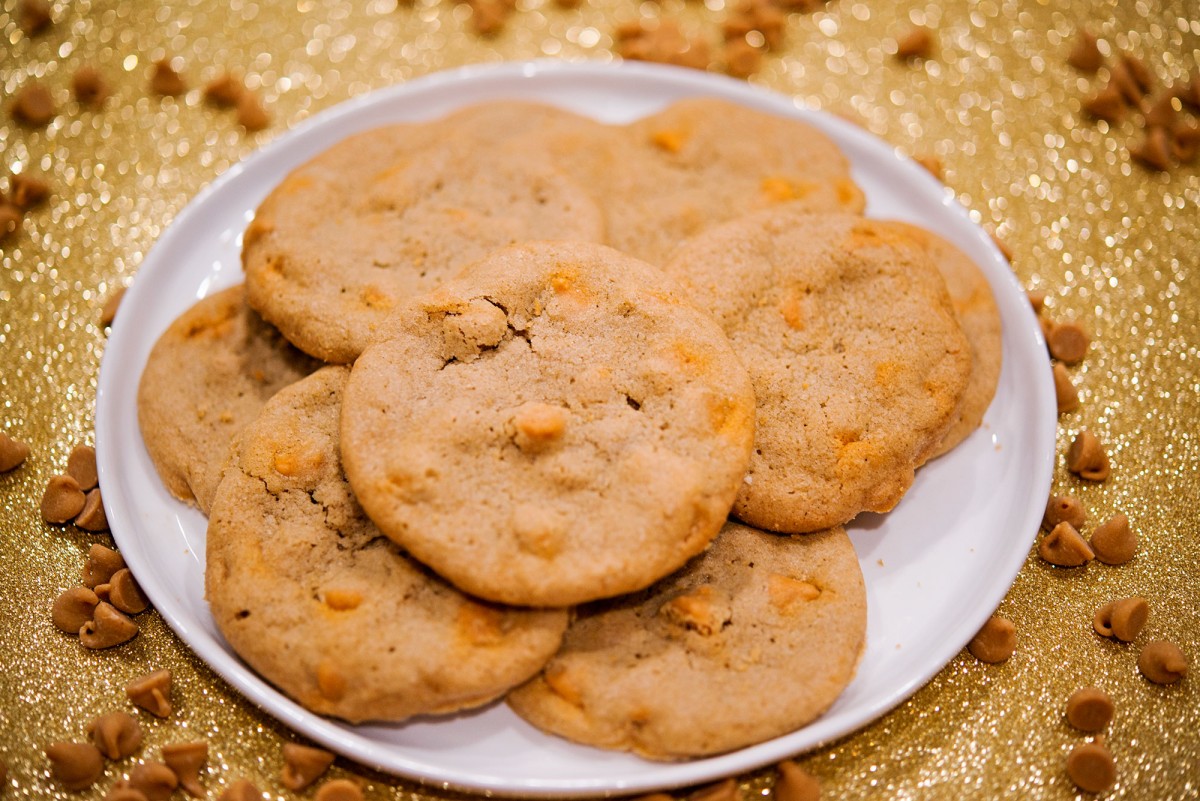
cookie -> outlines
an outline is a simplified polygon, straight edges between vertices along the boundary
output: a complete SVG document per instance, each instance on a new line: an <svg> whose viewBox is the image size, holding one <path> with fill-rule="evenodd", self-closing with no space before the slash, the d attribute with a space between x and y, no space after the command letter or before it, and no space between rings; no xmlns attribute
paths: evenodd
<svg viewBox="0 0 1200 801"><path fill-rule="evenodd" d="M616 168L606 168L600 198L607 217L608 244L659 266L678 244L712 226L758 210L786 205L810 212L861 212L865 204L864 195L851 179L848 161L833 141L808 124L713 98L686 99L629 125L615 147Z"/></svg>
<svg viewBox="0 0 1200 801"><path fill-rule="evenodd" d="M893 222L888 224L920 243L941 273L946 283L958 320L970 347L972 366L969 383L962 397L953 422L940 444L929 457L934 458L951 450L974 431L980 424L995 394L1002 365L1002 327L1000 315L986 276L970 257L944 239L915 225Z"/></svg>
<svg viewBox="0 0 1200 801"><path fill-rule="evenodd" d="M244 236L243 255L249 303L302 350L328 362L350 363L372 338L378 325L402 299L425 292L494 248L529 239L602 241L604 219L590 194L551 164L549 155L514 136L494 142L475 125L452 133L436 124L391 126L350 137L291 173L262 203Z"/></svg>
<svg viewBox="0 0 1200 801"><path fill-rule="evenodd" d="M843 529L783 537L729 522L707 551L681 570L641 593L579 607L560 650L539 676L509 694L507 702L517 714L539 728L578 742L664 760L704 756L742 748L795 730L823 714L852 679L865 643L866 605L864 582L854 550Z"/></svg>
<svg viewBox="0 0 1200 801"><path fill-rule="evenodd" d="M399 721L417 714L447 712L485 703L533 675L557 649L567 622L565 610L515 610L471 599L428 572L394 545L366 518L346 483L338 457L338 413L349 369L331 365L278 393L238 438L233 459L217 491L207 536L206 598L221 633L242 659L278 688L310 710L354 722L368 720Z"/></svg>
<svg viewBox="0 0 1200 801"><path fill-rule="evenodd" d="M757 435L749 472L734 504L734 515L752 525L778 531L803 533L842 524L863 511L883 512L891 510L914 480L914 472L944 440L970 376L970 352L940 274L919 243L884 224L850 215L797 215L785 209L764 212L709 231L677 251L667 269L691 289L689 297L716 317L752 376L757 402Z"/></svg>
<svg viewBox="0 0 1200 801"><path fill-rule="evenodd" d="M685 563L714 537L724 521L745 470L753 438L754 402L748 376L714 322L684 299L677 285L656 268L601 245L541 242L506 248L475 264L436 291L399 307L383 340L367 348L354 365L343 405L342 456L351 485L368 515L397 543L463 590L491 600L514 604L561 606L640 589Z"/></svg>
<svg viewBox="0 0 1200 801"><path fill-rule="evenodd" d="M265 402L280 389L315 371L317 362L295 349L246 305L242 286L236 286L202 300L185 312L161 335L150 354L140 380L138 395L138 417L144 443L159 475L171 494L194 505L207 514L235 433L256 417Z"/></svg>

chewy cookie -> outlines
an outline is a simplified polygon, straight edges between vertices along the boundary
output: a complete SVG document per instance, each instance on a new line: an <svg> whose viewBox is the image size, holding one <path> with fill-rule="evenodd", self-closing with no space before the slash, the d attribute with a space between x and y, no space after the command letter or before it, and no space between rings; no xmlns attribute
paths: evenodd
<svg viewBox="0 0 1200 801"><path fill-rule="evenodd" d="M509 694L508 702L515 712L539 728L584 744L631 751L652 759L677 759L725 752L790 732L808 723L829 707L853 677L865 639L866 601L862 573L848 536L841 528L799 536L778 536L729 522L707 551L680 571L640 593L580 607L565 636L563 646L538 677Z"/></svg>
<svg viewBox="0 0 1200 801"><path fill-rule="evenodd" d="M640 589L679 567L706 545L722 526L746 467L753 438L755 400L745 371L714 321L684 300L677 285L656 268L599 244L541 242L506 248L475 264L437 290L398 307L385 338L365 350L353 367L342 413L342 455L349 481L368 515L412 555L467 592L505 603L561 606Z"/></svg>
<svg viewBox="0 0 1200 801"><path fill-rule="evenodd" d="M485 703L535 673L557 649L567 621L565 610L512 610L468 598L412 561L367 519L353 497L338 460L338 412L349 369L328 366L276 395L237 440L233 460L216 493L207 539L206 598L222 634L245 661L284 692L312 711L349 720L401 720L416 714L451 711Z"/></svg>
<svg viewBox="0 0 1200 801"><path fill-rule="evenodd" d="M709 227L758 210L786 205L803 211L860 213L866 203L861 191L850 178L849 163L838 147L821 132L797 120L761 112L715 98L695 98L679 101L664 110L628 125L613 144L616 169L606 170L599 199L607 215L609 245L660 266L677 245Z"/></svg>
<svg viewBox="0 0 1200 801"><path fill-rule="evenodd" d="M449 132L440 124L389 126L350 137L294 171L264 201L244 236L243 255L249 303L301 349L328 362L350 363L373 337L377 327L403 299L426 291L494 248L529 239L603 241L603 217L589 194L552 165L550 156L516 136L494 142L476 125Z"/></svg>
<svg viewBox="0 0 1200 801"><path fill-rule="evenodd" d="M144 442L160 477L172 495L195 505L207 515L234 435L257 415L265 402L280 389L315 371L317 363L291 345L246 305L242 286L233 287L200 301L178 318L161 336L150 353L138 387L138 417Z"/></svg>
<svg viewBox="0 0 1200 801"><path fill-rule="evenodd" d="M698 236L675 254L667 269L691 288L691 298L716 317L752 376L757 402L757 434L749 471L733 507L736 517L759 527L788 532L813 531L844 523L863 511L887 512L896 504L914 480L914 470L936 450L951 423L970 374L970 353L940 274L918 242L883 223L850 215L800 215L777 209L732 222Z"/></svg>

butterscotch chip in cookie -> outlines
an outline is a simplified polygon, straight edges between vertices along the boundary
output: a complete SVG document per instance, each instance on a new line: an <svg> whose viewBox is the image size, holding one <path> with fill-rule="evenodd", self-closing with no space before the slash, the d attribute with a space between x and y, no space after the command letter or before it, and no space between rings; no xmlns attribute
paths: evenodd
<svg viewBox="0 0 1200 801"><path fill-rule="evenodd" d="M298 792L308 787L327 770L334 760L334 755L327 750L287 742L282 748L284 764L281 775L281 782L287 789Z"/></svg>
<svg viewBox="0 0 1200 801"><path fill-rule="evenodd" d="M237 779L219 796L219 801L262 801L263 794L256 785L245 779Z"/></svg>
<svg viewBox="0 0 1200 801"><path fill-rule="evenodd" d="M205 740L192 742L176 743L163 746L161 752L163 761L177 777L179 785L187 794L195 798L201 798L207 795L199 780L200 771L208 757L208 744Z"/></svg>
<svg viewBox="0 0 1200 801"><path fill-rule="evenodd" d="M720 753L791 732L822 714L852 678L865 640L866 604L862 574L848 536L840 529L790 537L771 534L729 522L709 548L680 570L644 591L579 607L561 649L538 677L509 694L508 702L515 712L537 727L572 740L609 749L627 750L652 759L676 759ZM764 702L763 687L772 688Z"/></svg>
<svg viewBox="0 0 1200 801"><path fill-rule="evenodd" d="M135 753L142 743L143 734L140 726L135 718L124 712L117 711L102 715L92 720L86 728L86 732L93 743L107 758L114 760L123 759Z"/></svg>
<svg viewBox="0 0 1200 801"><path fill-rule="evenodd" d="M1012 656L1016 645L1016 627L1009 619L993 614L967 645L968 651L978 660L991 664L1005 662Z"/></svg>
<svg viewBox="0 0 1200 801"><path fill-rule="evenodd" d="M142 793L148 801L167 801L179 784L178 778L173 770L162 762L146 762L135 766L130 770L126 782L128 786Z"/></svg>
<svg viewBox="0 0 1200 801"><path fill-rule="evenodd" d="M157 472L171 494L208 512L234 435L255 417L267 399L281 389L315 370L318 363L292 347L276 330L246 306L242 287L235 287L206 298L187 310L162 334L152 350L143 371L138 390L138 416L142 435Z"/></svg>
<svg viewBox="0 0 1200 801"><path fill-rule="evenodd" d="M164 718L170 715L173 708L170 700L172 684L172 675L170 670L159 670L145 675L126 686L126 695L132 703L158 717Z"/></svg>
<svg viewBox="0 0 1200 801"><path fill-rule="evenodd" d="M76 526L87 531L95 532L108 530L108 524L100 488L97 487L86 493L84 507L73 521Z"/></svg>
<svg viewBox="0 0 1200 801"><path fill-rule="evenodd" d="M1075 747L1068 756L1066 766L1068 775L1074 784L1086 792L1099 793L1108 789L1116 782L1116 772L1115 763L1111 753L1105 744L1100 740L1096 742L1082 744Z"/></svg>
<svg viewBox="0 0 1200 801"><path fill-rule="evenodd" d="M150 88L153 93L166 96L174 96L182 94L187 90L187 83L170 59L161 59L153 64L150 82Z"/></svg>
<svg viewBox="0 0 1200 801"><path fill-rule="evenodd" d="M1085 430L1081 430L1074 438L1069 448L1066 458L1066 465L1068 470L1087 480L1100 482L1105 480L1109 477L1111 469L1108 457L1103 446L1095 435Z"/></svg>
<svg viewBox="0 0 1200 801"><path fill-rule="evenodd" d="M1091 537L1090 544L1099 560L1107 564L1117 565L1126 563L1136 554L1138 536L1131 530L1127 516L1122 513L1118 513L1094 529Z"/></svg>
<svg viewBox="0 0 1200 801"><path fill-rule="evenodd" d="M1080 406L1078 391L1064 365L1055 362L1052 366L1052 372L1057 410L1059 414L1073 411Z"/></svg>
<svg viewBox="0 0 1200 801"><path fill-rule="evenodd" d="M67 523L83 510L86 500L86 496L75 479L66 475L59 475L51 477L41 499L41 515L46 522L58 524Z"/></svg>
<svg viewBox="0 0 1200 801"><path fill-rule="evenodd" d="M1130 597L1107 603L1094 614L1093 625L1095 631L1102 636L1114 637L1124 642L1133 642L1141 632L1148 618L1149 608L1147 601L1139 597Z"/></svg>
<svg viewBox="0 0 1200 801"><path fill-rule="evenodd" d="M5 432L0 432L0 472L6 472L14 469L23 464L30 454L30 447L24 441L10 437Z"/></svg>
<svg viewBox="0 0 1200 801"><path fill-rule="evenodd" d="M1095 36L1085 29L1080 29L1077 34L1076 43L1067 59L1069 65L1082 72L1093 74L1104 64L1104 58L1099 47Z"/></svg>
<svg viewBox="0 0 1200 801"><path fill-rule="evenodd" d="M53 603L51 610L51 618L54 625L66 634L78 635L81 628L92 619L100 599L91 589L84 587L73 587L60 594Z"/></svg>
<svg viewBox="0 0 1200 801"><path fill-rule="evenodd" d="M44 178L25 173L17 173L10 176L10 186L11 202L24 211L43 203L50 194L50 187Z"/></svg>
<svg viewBox="0 0 1200 801"><path fill-rule="evenodd" d="M697 236L674 254L666 270L686 284L689 297L711 313L725 331L753 380L757 403L757 432L749 470L736 499L733 514L750 524L777 531L800 532L841 524L863 511L889 511L914 481L914 471L944 443L970 379L970 344L962 331L944 280L922 244L893 224L846 215L801 215L782 209L745 217Z"/></svg>
<svg viewBox="0 0 1200 801"><path fill-rule="evenodd" d="M437 290L398 307L390 336L368 348L353 366L342 410L342 455L349 480L368 515L401 546L466 592L506 604L562 606L640 589L682 565L718 533L744 473L753 438L753 393L747 376L719 328L668 277L648 264L603 246L580 243L529 243L495 252Z"/></svg>
<svg viewBox="0 0 1200 801"><path fill-rule="evenodd" d="M910 60L930 58L934 49L934 39L931 31L927 27L915 26L896 39L896 46L895 57L902 60Z"/></svg>
<svg viewBox="0 0 1200 801"><path fill-rule="evenodd" d="M1139 654L1138 663L1139 671L1148 679L1157 684L1175 684L1186 675L1188 668L1187 658L1179 647L1170 641L1156 640L1147 643Z"/></svg>
<svg viewBox="0 0 1200 801"><path fill-rule="evenodd" d="M46 125L58 113L51 92L43 85L34 81L22 87L16 92L12 108L13 117L19 122L30 126L39 127Z"/></svg>
<svg viewBox="0 0 1200 801"><path fill-rule="evenodd" d="M73 791L83 790L93 785L104 774L104 759L100 751L91 743L69 742L58 742L47 746L45 752L50 764L51 775L63 788Z"/></svg>
<svg viewBox="0 0 1200 801"><path fill-rule="evenodd" d="M1171 168L1171 139L1166 129L1159 127L1153 127L1146 131L1145 137L1140 144L1130 147L1130 154L1136 161L1149 168L1161 171L1165 171Z"/></svg>
<svg viewBox="0 0 1200 801"><path fill-rule="evenodd" d="M1069 523L1077 530L1082 529L1087 517L1087 513L1081 502L1076 497L1065 495L1056 495L1049 498L1041 525L1045 530L1052 530L1059 524L1063 522Z"/></svg>
<svg viewBox="0 0 1200 801"><path fill-rule="evenodd" d="M97 106L105 100L110 92L107 82L98 69L91 65L83 65L77 69L72 78L72 91L79 103L86 106Z"/></svg>
<svg viewBox="0 0 1200 801"><path fill-rule="evenodd" d="M1110 81L1105 87L1082 104L1082 108L1090 117L1112 123L1118 123L1124 118L1127 108L1125 99L1115 82Z"/></svg>
<svg viewBox="0 0 1200 801"><path fill-rule="evenodd" d="M85 647L96 650L105 649L121 645L131 640L138 632L138 625L109 603L100 600L94 611L93 619L85 623L79 630L80 643Z"/></svg>
<svg viewBox="0 0 1200 801"><path fill-rule="evenodd" d="M1066 707L1066 715L1070 724L1076 728L1088 732L1099 732L1112 720L1114 708L1111 698L1102 690L1097 687L1089 686L1076 691L1068 700Z"/></svg>
<svg viewBox="0 0 1200 801"><path fill-rule="evenodd" d="M773 797L779 801L819 801L821 793L820 782L816 777L806 771L793 761L789 760L778 763L776 767L778 775L774 786Z"/></svg>
<svg viewBox="0 0 1200 801"><path fill-rule="evenodd" d="M99 585L108 583L112 575L126 566L123 557L117 552L98 543L90 546L87 559L84 565L82 573L82 580L85 587L93 588Z"/></svg>
<svg viewBox="0 0 1200 801"><path fill-rule="evenodd" d="M1095 558L1094 551L1070 523L1064 521L1056 525L1042 540L1038 546L1039 556L1046 561L1059 567L1080 567Z"/></svg>
<svg viewBox="0 0 1200 801"><path fill-rule="evenodd" d="M339 454L338 414L349 368L329 366L278 393L238 438L233 458L216 493L208 529L206 593L214 620L233 649L265 678L308 709L353 721L400 720L417 714L447 712L488 702L535 673L558 647L568 617L565 610L507 609L464 596L411 559L380 532L361 510L343 475Z"/></svg>
<svg viewBox="0 0 1200 801"><path fill-rule="evenodd" d="M335 779L324 782L317 790L315 796L316 801L363 801L363 792L359 783L349 779Z"/></svg>
<svg viewBox="0 0 1200 801"><path fill-rule="evenodd" d="M224 72L206 84L203 91L204 100L214 106L224 108L231 108L236 106L245 89L244 84L240 78L228 72Z"/></svg>

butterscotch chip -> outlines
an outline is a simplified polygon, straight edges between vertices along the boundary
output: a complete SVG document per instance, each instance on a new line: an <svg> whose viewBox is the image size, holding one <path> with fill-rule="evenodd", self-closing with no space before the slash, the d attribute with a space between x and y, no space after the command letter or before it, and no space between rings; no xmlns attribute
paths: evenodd
<svg viewBox="0 0 1200 801"><path fill-rule="evenodd" d="M10 181L11 202L23 211L33 208L43 202L49 196L50 190L49 184L42 178L24 173L12 174Z"/></svg>
<svg viewBox="0 0 1200 801"><path fill-rule="evenodd" d="M100 544L93 544L89 549L87 560L84 565L82 573L84 587L93 588L99 585L109 583L112 575L126 566L123 558L119 553Z"/></svg>
<svg viewBox="0 0 1200 801"><path fill-rule="evenodd" d="M1060 363L1053 363L1052 372L1057 410L1059 414L1076 410L1080 405L1078 391L1064 365Z"/></svg>
<svg viewBox="0 0 1200 801"><path fill-rule="evenodd" d="M188 89L185 80L172 64L170 59L162 59L154 63L150 81L150 88L153 93L166 96L174 96L182 94Z"/></svg>
<svg viewBox="0 0 1200 801"><path fill-rule="evenodd" d="M1131 530L1127 516L1122 513L1117 513L1107 521L1098 526L1093 532L1090 543L1097 559L1107 564L1117 565L1126 563L1136 554L1138 536Z"/></svg>
<svg viewBox="0 0 1200 801"><path fill-rule="evenodd" d="M1077 322L1069 321L1064 323L1056 323L1052 328L1047 339L1047 344L1050 352L1053 357L1067 364L1075 364L1082 360L1086 354L1090 341L1090 336Z"/></svg>
<svg viewBox="0 0 1200 801"><path fill-rule="evenodd" d="M698 788L687 796L687 801L741 801L741 796L737 781L731 777L721 781Z"/></svg>
<svg viewBox="0 0 1200 801"><path fill-rule="evenodd" d="M30 454L30 447L23 441L9 437L6 433L0 432L0 472L6 472L14 469L22 464Z"/></svg>
<svg viewBox="0 0 1200 801"><path fill-rule="evenodd" d="M1111 698L1102 690L1092 685L1076 691L1068 700L1066 707L1066 715L1069 723L1076 728L1088 732L1096 732L1102 730L1112 720L1114 708Z"/></svg>
<svg viewBox="0 0 1200 801"><path fill-rule="evenodd" d="M141 792L148 801L166 801L179 785L179 781L174 771L165 764L158 762L146 762L132 768L128 774L127 785Z"/></svg>
<svg viewBox="0 0 1200 801"><path fill-rule="evenodd" d="M1110 82L1117 90L1127 104L1138 109L1142 109L1145 92L1124 61L1120 61L1112 67Z"/></svg>
<svg viewBox="0 0 1200 801"><path fill-rule="evenodd" d="M1044 292L1038 292L1027 290L1026 295L1032 309L1036 315L1041 315L1045 306L1046 296Z"/></svg>
<svg viewBox="0 0 1200 801"><path fill-rule="evenodd" d="M897 39L895 57L902 60L911 60L929 58L933 53L934 41L931 31L926 27L916 26Z"/></svg>
<svg viewBox="0 0 1200 801"><path fill-rule="evenodd" d="M33 36L45 31L52 24L52 11L48 0L21 0L17 10L17 19L19 27L28 35Z"/></svg>
<svg viewBox="0 0 1200 801"><path fill-rule="evenodd" d="M1188 668L1187 658L1178 646L1171 642L1163 640L1157 640L1146 643L1138 657L1138 670L1149 680L1158 684L1173 684L1179 681L1186 675Z"/></svg>
<svg viewBox="0 0 1200 801"><path fill-rule="evenodd" d="M1083 110L1092 118L1106 121L1115 124L1124 118L1127 108L1125 99L1114 81L1110 81L1103 89L1082 104Z"/></svg>
<svg viewBox="0 0 1200 801"><path fill-rule="evenodd" d="M1096 37L1088 31L1082 29L1077 33L1076 43L1067 59L1067 63L1074 68L1086 73L1095 74L1103 64L1104 58L1098 46Z"/></svg>
<svg viewBox="0 0 1200 801"><path fill-rule="evenodd" d="M1200 152L1200 123L1191 122L1185 125L1176 126L1172 140L1172 156L1183 164L1189 164L1195 161Z"/></svg>
<svg viewBox="0 0 1200 801"><path fill-rule="evenodd" d="M139 614L148 608L149 602L129 570L125 568L117 571L111 578L107 585L100 585L107 587L107 599L116 609L129 614ZM101 591L97 586L97 596Z"/></svg>
<svg viewBox="0 0 1200 801"><path fill-rule="evenodd" d="M1116 772L1115 763L1109 749L1100 741L1078 745L1074 748L1067 758L1066 768L1069 777L1079 788L1087 792L1098 793L1108 789L1116 782Z"/></svg>
<svg viewBox="0 0 1200 801"><path fill-rule="evenodd" d="M619 27L616 34L618 52L624 59L663 63L705 70L709 62L708 44L704 40L685 36L673 19L660 18L652 22L637 22Z"/></svg>
<svg viewBox="0 0 1200 801"><path fill-rule="evenodd" d="M930 154L918 155L913 156L913 160L922 166L923 168L940 181L944 179L943 165L940 159L936 155Z"/></svg>
<svg viewBox="0 0 1200 801"><path fill-rule="evenodd" d="M132 703L158 717L163 718L171 714L172 710L170 699L172 680L171 670L159 670L138 678L126 687L126 695Z"/></svg>
<svg viewBox="0 0 1200 801"><path fill-rule="evenodd" d="M95 451L93 447L80 443L75 446L69 456L66 470L66 474L74 478L82 490L87 491L97 486L98 477Z"/></svg>
<svg viewBox="0 0 1200 801"><path fill-rule="evenodd" d="M347 779L333 779L322 784L316 792L315 797L316 801L363 801L364 796L361 787L357 782Z"/></svg>
<svg viewBox="0 0 1200 801"><path fill-rule="evenodd" d="M514 10L513 4L504 0L468 0L468 4L472 10L471 23L473 30L481 36L489 37L497 35L503 28L505 23Z"/></svg>
<svg viewBox="0 0 1200 801"><path fill-rule="evenodd" d="M200 799L207 794L199 780L200 771L208 757L208 743L204 740L184 743L178 743L162 746L161 753L163 761L173 772L177 778L179 785L187 794Z"/></svg>
<svg viewBox="0 0 1200 801"><path fill-rule="evenodd" d="M114 783L104 797L104 801L148 801L146 795L139 790L133 787L125 780L121 780Z"/></svg>
<svg viewBox="0 0 1200 801"><path fill-rule="evenodd" d="M1175 106L1175 97L1169 93L1164 93L1147 111L1145 115L1145 123L1147 127L1162 127L1169 133L1173 132L1177 123L1177 110Z"/></svg>
<svg viewBox="0 0 1200 801"><path fill-rule="evenodd" d="M1095 614L1093 621L1094 630L1103 637L1115 637L1124 642L1131 642L1140 634L1148 618L1149 608L1147 601L1139 597L1130 597L1110 602L1099 609Z"/></svg>
<svg viewBox="0 0 1200 801"><path fill-rule="evenodd" d="M23 215L21 210L13 204L7 202L0 198L0 240L2 240L17 229L20 225Z"/></svg>
<svg viewBox="0 0 1200 801"><path fill-rule="evenodd" d="M55 115L57 111L52 95L46 87L39 83L34 82L24 86L17 91L12 108L13 117L19 122L32 126L38 127L46 125Z"/></svg>
<svg viewBox="0 0 1200 801"><path fill-rule="evenodd" d="M259 788L248 780L242 779L238 779L231 784L219 797L219 801L262 801L263 794Z"/></svg>
<svg viewBox="0 0 1200 801"><path fill-rule="evenodd" d="M284 764L281 774L281 782L287 789L298 792L308 787L328 769L334 760L334 753L321 749L287 742L282 749Z"/></svg>
<svg viewBox="0 0 1200 801"><path fill-rule="evenodd" d="M1200 111L1200 74L1196 74L1189 79L1180 80L1173 88L1174 95L1180 99L1183 104L1188 106L1195 111Z"/></svg>
<svg viewBox="0 0 1200 801"><path fill-rule="evenodd" d="M70 742L57 742L46 747L45 752L50 762L51 775L67 790L78 791L91 787L104 773L104 760L100 750L90 743Z"/></svg>
<svg viewBox="0 0 1200 801"><path fill-rule="evenodd" d="M1072 496L1060 495L1050 497L1041 525L1048 531L1053 529L1062 522L1068 522L1077 530L1082 529L1086 519L1086 511L1080 501Z"/></svg>
<svg viewBox="0 0 1200 801"><path fill-rule="evenodd" d="M777 801L820 801L820 783L818 779L803 769L793 761L787 760L782 762L777 765L778 776L775 782L773 796Z"/></svg>
<svg viewBox="0 0 1200 801"><path fill-rule="evenodd" d="M1154 88L1156 81L1152 71L1141 59L1125 51L1120 58L1121 65L1126 69L1141 91L1143 95L1148 93Z"/></svg>
<svg viewBox="0 0 1200 801"><path fill-rule="evenodd" d="M228 108L235 107L245 90L245 86L240 78L229 72L225 72L215 78L205 85L203 92L205 101L217 107Z"/></svg>
<svg viewBox="0 0 1200 801"><path fill-rule="evenodd" d="M140 747L143 737L141 727L135 718L124 712L116 711L97 717L88 724L86 732L96 747L108 758L114 760L122 759L131 755Z"/></svg>
<svg viewBox="0 0 1200 801"><path fill-rule="evenodd" d="M118 289L107 298L101 311L100 322L101 326L110 326L114 321L121 302L127 289L123 287Z"/></svg>
<svg viewBox="0 0 1200 801"><path fill-rule="evenodd" d="M777 49L783 44L787 21L786 15L767 0L744 0L724 23L722 29L726 41L744 40L748 33L757 32L761 35L763 44L769 49Z"/></svg>
<svg viewBox="0 0 1200 801"><path fill-rule="evenodd" d="M1069 522L1061 522L1044 537L1038 546L1039 556L1046 561L1059 567L1077 567L1085 564L1095 558L1095 553L1074 527Z"/></svg>
<svg viewBox="0 0 1200 801"><path fill-rule="evenodd" d="M85 587L74 587L63 592L54 601L51 611L51 620L58 629L68 634L78 635L82 627L92 620L96 607L101 602L96 593Z"/></svg>
<svg viewBox="0 0 1200 801"><path fill-rule="evenodd" d="M991 664L1007 661L1013 654L1016 644L1016 634L1015 625L1007 619L993 614L967 645L968 651L980 661Z"/></svg>
<svg viewBox="0 0 1200 801"><path fill-rule="evenodd" d="M100 601L95 609L93 619L85 623L79 630L80 643L90 649L104 649L117 646L129 641L138 633L138 625L107 602Z"/></svg>
<svg viewBox="0 0 1200 801"><path fill-rule="evenodd" d="M1066 464L1068 470L1087 480L1094 481L1104 481L1109 477L1111 468L1106 452L1096 436L1085 430L1081 430L1074 439L1067 453Z"/></svg>
<svg viewBox="0 0 1200 801"><path fill-rule="evenodd" d="M761 48L752 45L743 38L730 40L726 43L723 50L725 70L731 76L745 78L757 72L761 67L763 56Z"/></svg>
<svg viewBox="0 0 1200 801"><path fill-rule="evenodd" d="M236 110L237 122L249 132L255 132L265 129L270 123L270 116L257 93L249 90L244 90L238 98L236 104Z"/></svg>
<svg viewBox="0 0 1200 801"><path fill-rule="evenodd" d="M996 232L992 231L989 235L992 241L1000 251L1005 260L1011 263L1013 259L1013 252L1008 244Z"/></svg>
<svg viewBox="0 0 1200 801"><path fill-rule="evenodd" d="M108 530L108 524L100 488L97 487L86 493L84 507L73 521L76 526L87 531L95 532Z"/></svg>
<svg viewBox="0 0 1200 801"><path fill-rule="evenodd" d="M81 490L77 481L72 477L65 475L51 477L41 500L41 515L46 522L58 524L66 523L82 512L86 501L85 493Z"/></svg>
<svg viewBox="0 0 1200 801"><path fill-rule="evenodd" d="M1133 158L1144 166L1161 171L1167 171L1171 166L1171 140L1166 129L1159 127L1155 127L1148 130L1143 141L1138 145L1131 147L1129 152Z"/></svg>
<svg viewBox="0 0 1200 801"><path fill-rule="evenodd" d="M89 65L84 65L77 69L72 78L72 91L79 103L88 106L97 106L105 100L110 92L107 82L96 67Z"/></svg>

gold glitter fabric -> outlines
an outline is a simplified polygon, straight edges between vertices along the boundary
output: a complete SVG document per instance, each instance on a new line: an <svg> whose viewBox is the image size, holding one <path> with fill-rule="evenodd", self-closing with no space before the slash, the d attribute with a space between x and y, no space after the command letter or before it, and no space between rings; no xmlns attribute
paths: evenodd
<svg viewBox="0 0 1200 801"><path fill-rule="evenodd" d="M1062 570L1030 556L998 612L1017 624L1017 653L1003 665L984 665L963 652L906 703L858 733L799 759L822 782L824 799L1076 798L1064 766L1070 749L1089 738L1065 723L1064 702L1079 687L1096 684L1111 694L1117 712L1106 732L1119 777L1105 798L1182 800L1200 798L1200 674L1169 687L1150 684L1136 670L1139 647L1148 639L1171 639L1196 664L1200 656L1200 294L1200 170L1194 165L1153 172L1130 160L1129 147L1141 140L1140 114L1112 124L1085 119L1080 104L1104 86L1120 52L1144 61L1159 87L1200 75L1200 10L1194 0L1064 2L1001 0L836 0L813 11L786 11L782 44L764 55L752 81L856 120L906 153L939 157L955 196L1009 245L1019 279L1045 296L1048 316L1080 320L1095 338L1084 363L1070 370L1081 391L1081 407L1061 417L1055 489L1079 496L1095 522L1125 511L1141 541L1129 564ZM156 758L163 743L206 738L211 752L202 779L213 799L241 777L282 798L280 744L298 738L245 701L194 657L152 612L140 617L141 635L115 652L88 652L52 627L47 610L60 591L77 583L87 546L110 538L42 523L37 507L47 479L63 470L73 443L91 440L99 360L106 343L99 312L110 293L129 282L150 245L199 189L262 145L315 112L370 90L464 63L536 58L613 60L616 27L644 18L675 17L685 35L710 38L714 54L734 0L635 2L600 0L569 8L544 0L520 0L498 33L486 39L473 32L470 6L424 0L398 5L395 0L179 0L170 3L51 0L49 28L27 35L24 1L0 3L0 172L44 175L52 194L0 242L0 429L29 443L33 453L22 468L0 475L0 757L8 768L2 795L10 799L96 799L133 762L109 764L107 778L83 793L66 792L51 778L43 747L53 741L78 739L93 716L124 706L123 685L151 668L175 671L177 712L165 722L142 715L146 744L135 760ZM272 115L267 129L247 134L231 112L205 105L200 86L228 68L242 74ZM1144 595L1152 609L1145 633L1132 645L1099 638L1090 630L1093 610L1113 598ZM1065 473L1062 453L1081 427L1095 432L1110 450L1111 480L1089 485ZM358 777L368 799L441 798L449 794L371 772L340 759L329 775ZM34 127L13 120L18 93L36 81L46 87L56 108L47 125ZM1081 26L1097 34L1107 66L1094 77L1065 64ZM112 92L99 108L83 107L71 94L71 78L82 65L94 65ZM916 24L933 32L933 53L925 60L897 61L894 40ZM164 98L147 90L153 64L171 58L188 85L184 94ZM771 793L774 771L738 777L742 797Z"/></svg>

